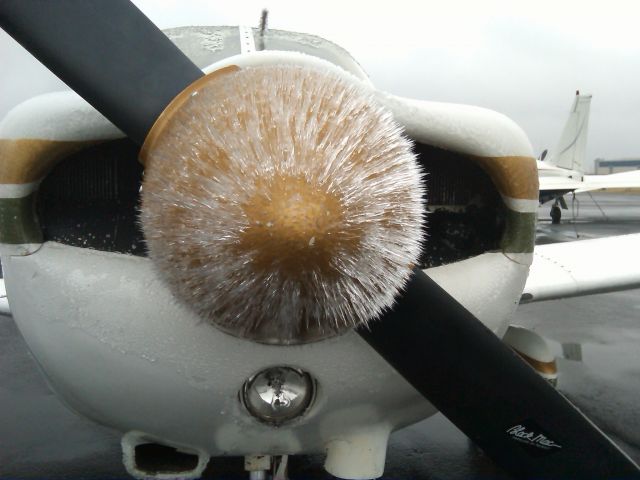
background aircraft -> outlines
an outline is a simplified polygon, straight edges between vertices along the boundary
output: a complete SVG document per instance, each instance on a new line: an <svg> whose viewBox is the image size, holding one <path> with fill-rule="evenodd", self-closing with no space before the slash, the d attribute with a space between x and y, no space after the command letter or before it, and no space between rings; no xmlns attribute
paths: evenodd
<svg viewBox="0 0 640 480"><path fill-rule="evenodd" d="M481 109L412 101L373 90L354 61L336 46L306 35L228 27L168 32L179 45L207 52L207 78L126 2L40 5L6 1L1 23L128 134L126 141L116 127L72 93L37 98L14 109L1 125L4 209L3 240L3 259L13 316L58 393L80 413L125 431L123 443L127 468L135 475L197 476L210 455L245 454L258 471L266 470L256 454L301 453L327 449L326 469L341 478L366 478L382 474L387 435L392 430L432 412L423 394L454 421L499 464L516 474L557 476L579 472L600 477L638 474L638 467L499 341L521 292L531 258L538 190L529 145L522 132L504 117ZM352 178L348 199L373 180L375 188L362 199L364 224L345 236L346 261L355 258L350 241L360 229L401 226L405 237L376 242L366 254L383 254L346 273L357 293L347 290L323 303L320 298L336 284L311 291L321 308L312 319L359 302L363 309L386 296L376 285L388 280L374 270L398 256L401 269L418 262L430 275L417 268L391 310L367 329L328 324L287 325L310 284L305 278L275 292L293 301L277 311L264 301L241 315L252 318L266 309L284 323L219 321L242 305L232 301L255 274L231 276L221 283L217 266L232 258L197 259L190 238L203 230L214 237L224 225L215 223L230 212L228 168L213 170L225 180L201 174L211 154L238 137L242 141L216 158L231 159L256 129L275 140L276 150L256 155L248 172L243 157L238 160L244 186L277 188L287 201L272 213L273 194L255 210L258 234L251 246L251 268L265 264L269 275L323 272L314 251L329 252L332 243L304 223L316 202L290 202L302 195L318 195L330 214L333 202L295 180L269 179L265 164L275 169L296 168L297 163L271 163L281 150L300 152L299 135L281 134L286 128L316 126L313 107L320 104L321 130L311 147L345 147L344 163L384 131L391 156L373 172ZM414 169L393 128L368 131L368 121L350 138L356 112L335 123L321 117L335 98L366 98L362 111L381 104L379 121L393 117L415 141L420 164L431 168L431 243L409 262L401 254L421 232L422 190ZM294 110L283 127L270 134L271 118L238 108L238 98L250 91L251 105L271 109L272 99L261 104L261 91L274 84L289 106L303 89L290 87L298 72L322 79L319 98L303 110ZM143 203L146 241L152 244L178 234L177 253L164 258L151 250L151 260L139 248L134 216L140 178L134 143L145 142L144 202L158 200L159 215ZM176 212L200 189L220 202L206 205L208 214L170 234L156 224L174 216L181 223L188 212ZM142 458L150 445L176 448L175 457L190 457L183 471L150 472ZM196 309L174 278L205 272L204 297L213 296L218 305ZM282 223L283 244L302 254L291 269L291 250L269 249L272 225L261 220L265 211ZM183 174L200 184L163 201L164 186L180 189ZM321 167L331 184L357 167L333 172L333 156ZM214 102L205 100L248 79L248 88ZM203 115L218 128L201 123L202 106L223 107L224 114ZM389 193L391 202L374 194L406 182L414 187ZM254 41L278 46L276 53L255 52ZM226 124L228 134L245 126L247 135L216 137ZM169 177L155 177L151 165L166 165ZM399 176L386 176L394 164L405 165ZM323 142L327 131L348 136ZM219 141L202 150L190 150L213 138ZM184 149L162 153L162 147L174 148L180 138ZM370 150L362 162L368 166L376 156ZM165 128L184 137L163 137ZM109 33L115 24L121 27L116 37ZM187 295L199 292L187 283ZM179 165L196 159L190 169ZM217 293L229 284L234 291ZM315 307L307 303L299 315Z"/></svg>
<svg viewBox="0 0 640 480"><path fill-rule="evenodd" d="M540 200L543 204L553 199L554 203L550 213L553 223L559 223L561 218L561 209L568 209L564 196L568 193L575 192L585 192L601 190L615 192L637 192L640 188L640 171L635 171L604 175L585 175L586 148L587 144L591 95L582 95L577 91L561 136L555 149L548 155L546 149L537 162L539 175L540 189Z"/></svg>

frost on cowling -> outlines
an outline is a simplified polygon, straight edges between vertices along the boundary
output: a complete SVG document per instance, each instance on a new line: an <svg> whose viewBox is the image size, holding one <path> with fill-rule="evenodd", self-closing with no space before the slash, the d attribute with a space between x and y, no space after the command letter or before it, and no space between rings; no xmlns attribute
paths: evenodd
<svg viewBox="0 0 640 480"><path fill-rule="evenodd" d="M231 333L265 342L292 343L323 337L368 321L380 315L407 280L419 255L423 219L421 174L408 142L388 112L378 105L369 91L335 73L297 66L259 66L217 76L190 97L172 119L146 159L141 218L151 258L176 297L206 319Z"/></svg>

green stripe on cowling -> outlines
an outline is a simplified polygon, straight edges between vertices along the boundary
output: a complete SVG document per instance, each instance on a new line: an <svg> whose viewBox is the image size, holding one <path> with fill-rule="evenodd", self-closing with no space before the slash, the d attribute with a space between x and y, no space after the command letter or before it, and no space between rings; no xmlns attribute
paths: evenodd
<svg viewBox="0 0 640 480"><path fill-rule="evenodd" d="M500 244L501 250L505 253L529 253L533 252L535 240L535 235L537 219L537 213L523 213L507 209L507 215L505 229Z"/></svg>
<svg viewBox="0 0 640 480"><path fill-rule="evenodd" d="M35 208L36 193L35 192L26 197L18 198L0 198L0 243L7 244L24 244L41 243L43 239L41 230L38 224Z"/></svg>

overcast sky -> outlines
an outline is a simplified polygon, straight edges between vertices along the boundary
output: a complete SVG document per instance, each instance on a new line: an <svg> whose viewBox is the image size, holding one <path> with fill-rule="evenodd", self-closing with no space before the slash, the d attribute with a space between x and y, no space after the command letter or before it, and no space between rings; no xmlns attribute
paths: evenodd
<svg viewBox="0 0 640 480"><path fill-rule="evenodd" d="M204 0L136 0L136 4L161 28L188 25L257 25L262 7L270 9L269 27L318 34L346 48L369 74L378 88L400 95L429 100L475 104L505 113L521 125L529 135L536 154L557 142L576 89L593 94L587 162L597 158L640 157L640 32L637 2L609 0L605 2L563 1L418 1L352 2L347 0L318 2L259 0L224 1ZM13 106L36 94L66 87L4 33L0 31L0 118Z"/></svg>

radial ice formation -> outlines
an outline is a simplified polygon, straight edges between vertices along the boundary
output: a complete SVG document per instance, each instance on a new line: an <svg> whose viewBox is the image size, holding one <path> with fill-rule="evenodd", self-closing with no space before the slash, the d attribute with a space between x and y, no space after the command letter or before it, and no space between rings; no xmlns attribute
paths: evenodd
<svg viewBox="0 0 640 480"><path fill-rule="evenodd" d="M373 319L393 303L396 294L408 278L419 254L423 219L421 175L410 146L388 112L378 105L368 90L336 73L295 66L263 66L246 68L215 77L191 95L169 122L146 160L141 217L151 257L176 297L204 318L231 333L264 342L293 343L320 338Z"/></svg>

